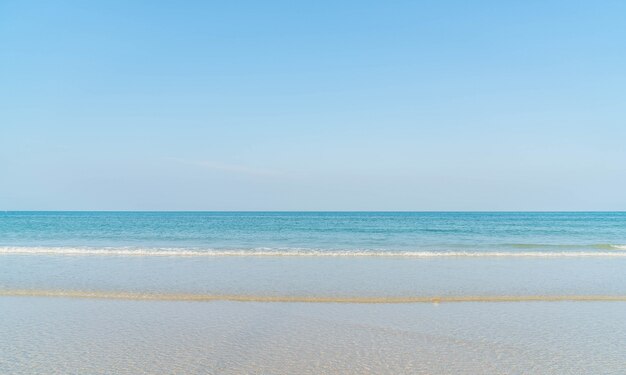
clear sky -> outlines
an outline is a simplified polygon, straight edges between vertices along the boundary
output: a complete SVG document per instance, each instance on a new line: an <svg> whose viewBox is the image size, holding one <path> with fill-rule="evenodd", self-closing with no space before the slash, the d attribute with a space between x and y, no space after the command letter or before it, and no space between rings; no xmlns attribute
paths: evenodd
<svg viewBox="0 0 626 375"><path fill-rule="evenodd" d="M626 1L126 1L55 1L0 0L0 209L11 210L463 210L626 210Z"/></svg>

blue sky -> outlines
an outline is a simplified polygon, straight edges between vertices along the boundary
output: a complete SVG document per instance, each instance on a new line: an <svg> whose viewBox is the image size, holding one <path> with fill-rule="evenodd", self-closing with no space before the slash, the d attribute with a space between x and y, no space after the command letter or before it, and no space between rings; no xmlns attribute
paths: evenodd
<svg viewBox="0 0 626 375"><path fill-rule="evenodd" d="M626 210L626 1L391 1L226 1L5 1L0 2L0 209L13 210L473 210Z"/></svg>

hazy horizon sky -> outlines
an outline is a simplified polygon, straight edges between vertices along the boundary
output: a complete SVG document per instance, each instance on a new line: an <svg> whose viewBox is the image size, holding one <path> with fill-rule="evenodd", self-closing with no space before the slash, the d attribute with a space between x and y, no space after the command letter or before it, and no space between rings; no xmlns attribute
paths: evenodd
<svg viewBox="0 0 626 375"><path fill-rule="evenodd" d="M304 2L282 1L175 2L153 1L0 1L0 210L626 210L626 1L539 1L517 2L485 1L326 1Z"/></svg>

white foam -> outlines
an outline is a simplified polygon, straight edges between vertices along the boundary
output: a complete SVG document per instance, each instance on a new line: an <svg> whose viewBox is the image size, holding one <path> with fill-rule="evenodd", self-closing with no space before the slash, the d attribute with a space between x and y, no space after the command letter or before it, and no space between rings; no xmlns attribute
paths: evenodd
<svg viewBox="0 0 626 375"><path fill-rule="evenodd" d="M496 257L519 258L568 258L591 257L626 257L626 252L606 251L555 251L551 252L543 251L527 251L523 252L505 251L382 251L348 250L294 249L267 249L269 248L232 250L202 249L146 248L97 248L75 247L0 247L0 255L40 255L63 256L110 256L133 257L388 257L411 258L452 258L456 257L471 258ZM616 244L614 248L626 250L626 246Z"/></svg>

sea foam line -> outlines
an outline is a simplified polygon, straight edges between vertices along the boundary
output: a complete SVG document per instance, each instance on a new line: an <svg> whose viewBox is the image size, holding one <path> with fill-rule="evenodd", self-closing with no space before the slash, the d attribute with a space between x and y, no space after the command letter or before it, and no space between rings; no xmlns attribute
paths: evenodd
<svg viewBox="0 0 626 375"><path fill-rule="evenodd" d="M22 289L0 290L0 297L45 297L91 299L103 299L149 301L176 301L203 302L220 301L243 302L280 302L303 303L341 303L370 304L441 303L494 302L626 302L626 295L507 295L485 296L431 296L377 297L359 296L353 297L331 296L281 296L259 295L221 295L199 294L172 294L121 292L93 291L41 290L26 290Z"/></svg>
<svg viewBox="0 0 626 375"><path fill-rule="evenodd" d="M590 257L626 257L626 251L526 251L522 252L514 251L380 251L346 250L276 249L223 250L207 249L185 249L127 248L32 247L0 247L0 255L44 255L67 256L110 256L133 257L388 257L411 258L451 258L455 257L468 258L500 257L517 258L567 258ZM622 249L622 245L614 245L617 250Z"/></svg>

